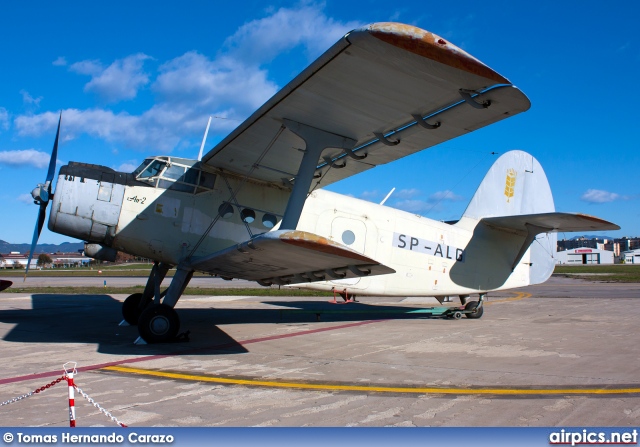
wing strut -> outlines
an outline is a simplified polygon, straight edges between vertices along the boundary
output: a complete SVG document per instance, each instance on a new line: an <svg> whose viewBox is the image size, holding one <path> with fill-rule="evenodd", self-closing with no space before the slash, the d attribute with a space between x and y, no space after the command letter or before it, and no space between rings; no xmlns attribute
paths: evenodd
<svg viewBox="0 0 640 447"><path fill-rule="evenodd" d="M306 144L306 148L296 177L292 192L289 198L280 227L281 230L295 230L297 226L304 204L308 194L310 185L313 180L318 162L324 150L328 148L335 148L342 149L349 154L355 146L357 141L350 138L331 133L303 124L286 119L283 119L285 126L292 132L304 140Z"/></svg>

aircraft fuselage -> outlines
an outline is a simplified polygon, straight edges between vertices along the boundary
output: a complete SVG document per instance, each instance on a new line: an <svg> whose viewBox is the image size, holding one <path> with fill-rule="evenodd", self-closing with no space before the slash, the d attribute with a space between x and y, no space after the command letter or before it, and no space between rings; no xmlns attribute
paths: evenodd
<svg viewBox="0 0 640 447"><path fill-rule="evenodd" d="M195 162L173 161L168 157L157 157L171 166L183 165L190 174L181 176L179 181L159 176L142 181L133 174L116 172L106 167L73 162L61 168L49 221L50 230L110 248L114 255L116 250L174 265L188 256L204 256L237 244L277 227L287 203L289 192L285 187L240 178L232 174L206 168ZM465 218L452 225L377 204L318 189L308 196L297 228L326 237L396 270L395 274L309 283L299 286L325 290L346 290L359 295L438 296L461 295L529 285L529 255L513 270L496 268L500 254L490 247L469 246L478 220ZM494 236L509 245L508 235L499 234Z"/></svg>

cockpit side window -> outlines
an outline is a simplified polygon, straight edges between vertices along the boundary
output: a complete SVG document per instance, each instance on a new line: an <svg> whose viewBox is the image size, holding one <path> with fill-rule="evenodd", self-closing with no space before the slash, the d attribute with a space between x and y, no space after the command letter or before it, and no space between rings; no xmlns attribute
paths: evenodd
<svg viewBox="0 0 640 447"><path fill-rule="evenodd" d="M163 177L170 179L177 180L182 180L182 176L183 177L185 172L185 168L183 166L173 164L173 165L169 166L163 174Z"/></svg>

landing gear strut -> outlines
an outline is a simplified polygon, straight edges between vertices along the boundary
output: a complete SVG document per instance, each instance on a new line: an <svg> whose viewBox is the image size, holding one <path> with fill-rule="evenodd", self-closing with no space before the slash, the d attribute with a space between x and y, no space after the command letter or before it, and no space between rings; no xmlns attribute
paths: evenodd
<svg viewBox="0 0 640 447"><path fill-rule="evenodd" d="M174 308L193 275L193 270L178 267L169 287L160 304L160 293L155 295L154 302L143 310L139 316L138 327L140 338L147 343L162 343L174 341L180 328L180 323L179 318Z"/></svg>
<svg viewBox="0 0 640 447"><path fill-rule="evenodd" d="M167 292L160 293L160 284L169 270L170 266L163 263L155 262L144 290L142 293L136 293L129 296L124 302L122 308L122 313L125 321L130 325L137 325L140 315L149 304L157 297L158 305L161 297Z"/></svg>

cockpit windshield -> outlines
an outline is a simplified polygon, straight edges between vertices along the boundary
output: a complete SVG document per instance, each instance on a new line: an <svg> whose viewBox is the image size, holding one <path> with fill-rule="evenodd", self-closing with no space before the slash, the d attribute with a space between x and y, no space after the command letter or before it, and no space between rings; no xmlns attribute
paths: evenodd
<svg viewBox="0 0 640 447"><path fill-rule="evenodd" d="M140 166L133 171L132 174L134 177L138 177L138 176L147 166L152 160L152 159L148 158L150 159L145 159Z"/></svg>
<svg viewBox="0 0 640 447"><path fill-rule="evenodd" d="M192 160L169 157L163 157L159 158L148 158L132 173L138 181L142 181L146 183L150 186L184 192L197 193L195 194L206 192L214 189L216 174L200 170Z"/></svg>
<svg viewBox="0 0 640 447"><path fill-rule="evenodd" d="M143 179L155 177L159 175L166 166L166 162L159 160L154 160L136 177L139 179Z"/></svg>

